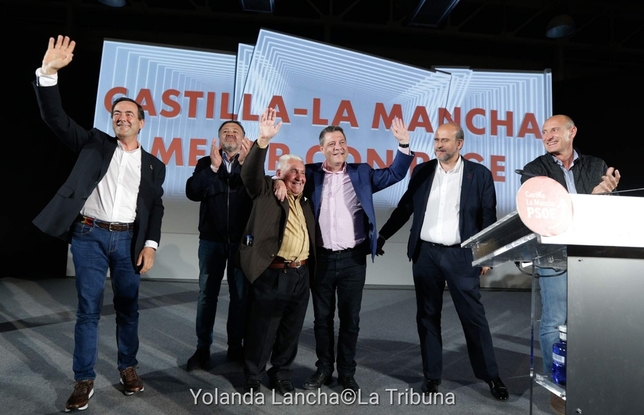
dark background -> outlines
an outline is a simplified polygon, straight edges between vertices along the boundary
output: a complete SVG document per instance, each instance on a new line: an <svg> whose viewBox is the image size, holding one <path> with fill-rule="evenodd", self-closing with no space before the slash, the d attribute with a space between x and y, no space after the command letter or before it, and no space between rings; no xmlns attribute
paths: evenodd
<svg viewBox="0 0 644 415"><path fill-rule="evenodd" d="M644 187L641 163L642 141L638 120L643 111L641 78L644 67L644 6L643 2L614 0L461 0L439 25L429 25L411 17L419 0L276 0L273 14L243 11L239 0L131 0L125 8L112 8L91 0L2 0L4 36L3 59L5 84L8 88L3 119L9 126L3 169L6 186L3 199L0 231L3 270L1 276L65 276L67 244L42 234L31 223L65 179L74 161L74 155L56 139L40 119L31 83L40 64L50 36L66 34L77 42L73 63L60 73L61 91L67 112L82 126L92 127L103 39L107 38L236 53L239 43L254 44L260 27L367 53L428 69L437 66L465 66L473 69L553 71L553 112L571 115L579 129L575 143L581 152L602 157L609 165L618 168L623 176L619 190ZM559 39L545 37L545 27L553 15L567 12L575 21L577 29L572 35ZM644 197L644 191L628 195ZM319 64L333 65L333 60Z"/></svg>

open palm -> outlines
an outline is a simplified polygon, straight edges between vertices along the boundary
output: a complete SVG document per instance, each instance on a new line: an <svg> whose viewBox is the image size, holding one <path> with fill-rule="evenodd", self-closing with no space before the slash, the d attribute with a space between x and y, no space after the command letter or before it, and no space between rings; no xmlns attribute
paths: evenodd
<svg viewBox="0 0 644 415"><path fill-rule="evenodd" d="M57 39L50 38L48 48L44 56L42 63L42 70L44 74L54 74L60 69L68 65L73 60L73 51L75 47L75 42L70 40L70 38L66 36L58 35Z"/></svg>

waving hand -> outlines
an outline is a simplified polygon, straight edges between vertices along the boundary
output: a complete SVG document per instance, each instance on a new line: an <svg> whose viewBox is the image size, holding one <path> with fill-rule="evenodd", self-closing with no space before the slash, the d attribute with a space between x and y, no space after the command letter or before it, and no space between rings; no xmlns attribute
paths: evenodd
<svg viewBox="0 0 644 415"><path fill-rule="evenodd" d="M41 69L42 73L46 75L52 75L62 68L68 65L73 60L73 53L76 43L66 36L58 35L56 41L53 37L49 39L49 43L48 48L43 58Z"/></svg>

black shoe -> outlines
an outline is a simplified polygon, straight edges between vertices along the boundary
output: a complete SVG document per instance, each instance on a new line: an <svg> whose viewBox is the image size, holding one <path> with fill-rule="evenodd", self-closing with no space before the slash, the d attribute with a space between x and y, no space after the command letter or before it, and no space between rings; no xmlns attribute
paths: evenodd
<svg viewBox="0 0 644 415"><path fill-rule="evenodd" d="M322 387L322 385L327 385L332 384L333 380L332 376L321 372L322 371L318 370L312 375L306 379L302 387L307 390L313 390L318 389Z"/></svg>
<svg viewBox="0 0 644 415"><path fill-rule="evenodd" d="M205 369L210 359L210 352L209 348L201 348L196 350L196 352L188 359L186 367L186 371L191 371L197 369Z"/></svg>
<svg viewBox="0 0 644 415"><path fill-rule="evenodd" d="M248 393L255 394L260 393L261 384L259 380L248 380L245 382L244 389L244 393Z"/></svg>
<svg viewBox="0 0 644 415"><path fill-rule="evenodd" d="M270 387L276 391L281 395L284 396L288 394L292 394L295 390L294 386L291 380L287 379L270 379Z"/></svg>
<svg viewBox="0 0 644 415"><path fill-rule="evenodd" d="M440 379L424 379L422 384L421 387L421 391L426 395L428 395L432 393L438 393L438 386L441 383Z"/></svg>
<svg viewBox="0 0 644 415"><path fill-rule="evenodd" d="M507 400L509 396L507 389L499 377L494 380L486 382L490 388L490 391L493 397L498 400Z"/></svg>
<svg viewBox="0 0 644 415"><path fill-rule="evenodd" d="M353 391L357 393L360 389L359 385L358 385L353 376L344 377L339 375L338 379L338 383L343 387L343 391L348 389Z"/></svg>
<svg viewBox="0 0 644 415"><path fill-rule="evenodd" d="M244 360L244 351L242 347L238 347L232 348L229 347L227 351L227 360L230 362L243 362Z"/></svg>

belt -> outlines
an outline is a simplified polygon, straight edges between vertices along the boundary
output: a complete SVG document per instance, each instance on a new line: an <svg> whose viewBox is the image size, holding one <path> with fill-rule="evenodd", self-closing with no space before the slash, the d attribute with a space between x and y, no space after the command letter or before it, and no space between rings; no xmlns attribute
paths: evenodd
<svg viewBox="0 0 644 415"><path fill-rule="evenodd" d="M362 244L356 246L352 248L348 248L341 250L333 250L322 247L317 246L317 251L322 254L331 255L345 253L358 252L362 254L363 252L366 255L368 249L366 243L360 243Z"/></svg>
<svg viewBox="0 0 644 415"><path fill-rule="evenodd" d="M273 269L295 269L299 268L307 263L307 259L292 261L288 261L281 257L276 257L268 267L268 268Z"/></svg>
<svg viewBox="0 0 644 415"><path fill-rule="evenodd" d="M133 229L133 223L109 222L102 221L97 219L80 215L78 221L83 224L90 226L94 226L111 231L125 231Z"/></svg>
<svg viewBox="0 0 644 415"><path fill-rule="evenodd" d="M461 244L447 245L437 243L426 241L421 241L434 247L447 248L461 248Z"/></svg>

